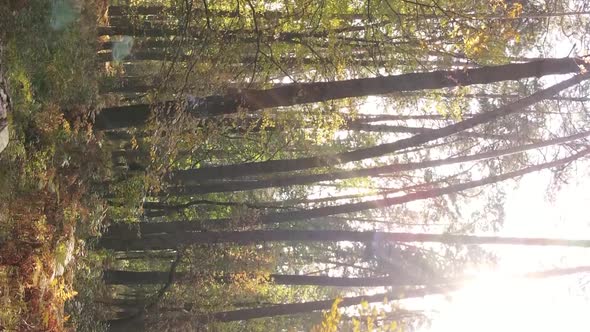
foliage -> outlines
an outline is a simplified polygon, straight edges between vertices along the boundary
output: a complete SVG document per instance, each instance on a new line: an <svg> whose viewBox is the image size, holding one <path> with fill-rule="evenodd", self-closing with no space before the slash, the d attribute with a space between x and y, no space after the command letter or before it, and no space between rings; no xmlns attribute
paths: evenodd
<svg viewBox="0 0 590 332"><path fill-rule="evenodd" d="M69 316L68 324L81 332L103 332L107 330L106 325L101 322L103 311L98 309L103 307L98 300L106 296L106 290L104 285L100 281L102 277L102 270L103 262L107 260L107 256L103 253L90 251L91 252L79 252L75 267L73 284L77 293L75 297L65 303L65 310Z"/></svg>
<svg viewBox="0 0 590 332"><path fill-rule="evenodd" d="M344 300L340 297L335 299L331 309L323 314L323 318L322 322L311 329L312 332L336 332L344 329L356 332L369 331L392 332L401 332L402 330L398 323L394 321L389 322L383 321L387 314L385 310L388 305L387 298L380 307L370 305L366 302L362 302L360 306L356 310L356 315L361 318L352 317L349 322L343 320L342 310L337 306Z"/></svg>
<svg viewBox="0 0 590 332"><path fill-rule="evenodd" d="M71 265L65 267L64 275L56 276L56 271L63 268L71 259L70 245L80 251L84 244L75 240L75 234L81 237L95 236L99 230L97 223L102 205L95 195L87 192L87 187L104 175L103 156L99 143L88 128L88 114L96 104L96 89L93 56L92 27L95 20L96 3L89 1L81 8L67 1L29 1L24 7L13 12L0 5L0 30L7 32L2 46L4 50L0 63L6 68L13 109L9 116L12 138L0 159L3 211L0 229L5 240L0 249L2 272L11 274L11 283L3 277L2 284L7 290L4 296L2 324L4 329L16 331L62 331L64 324L71 324L71 317L64 312L64 304L80 296L72 281ZM70 11L71 17L60 16L65 11Z"/></svg>
<svg viewBox="0 0 590 332"><path fill-rule="evenodd" d="M448 160L507 149L569 133L586 122L548 116L551 106L542 103L531 116L522 112L462 132L371 159L349 158L343 152L357 153L428 133L491 110L540 87L527 80L375 96L367 83L367 97L257 110L240 107L217 118L185 110L186 104L220 99L240 104L245 89L253 89L267 98L282 98L278 95L264 95L265 89L291 84L344 80L446 69L444 80L453 80L453 73L470 67L505 63L539 45L547 22L526 15L545 12L544 4L507 1L439 1L373 0L369 1L249 0L192 1L160 0L109 1L97 0L10 1L7 8L0 6L0 31L7 31L1 64L6 66L14 110L10 115L11 142L0 158L0 212L0 243L0 280L2 289L0 329L61 331L68 328L80 331L106 331L104 320L116 318L136 324L130 330L205 329L228 331L310 330L317 331L400 331L420 316L387 303L344 308L342 294L362 295L365 289L334 286L274 284L271 274L352 278L391 277L417 286L459 275L467 268L495 258L479 246L383 243L376 239L362 243L260 242L252 244L187 245L192 235L239 236L242 230L337 230L473 233L500 229L507 186L494 183L482 193L466 189L424 200L431 193L527 167L549 155L566 155L560 148L551 148L445 165ZM327 313L304 313L237 322L210 322L207 317L222 312L337 298ZM91 124L99 109L136 110L147 118L145 126L95 132ZM101 232L106 229L105 240L133 243L172 243L175 249L102 252ZM144 272L161 284L139 279L105 286L101 270ZM279 167L267 173L248 172L261 162L304 163L314 156L324 156L308 169L288 171ZM185 184L170 181L179 169L214 174ZM284 185L286 179L320 176L324 179L303 185ZM267 182L255 191L229 185ZM390 165L367 176L353 173ZM439 162L440 166L411 168L426 162ZM398 199L400 204L380 205ZM566 148L578 149L581 141Z"/></svg>
<svg viewBox="0 0 590 332"><path fill-rule="evenodd" d="M315 326L311 331L314 332L334 332L338 331L338 325L342 316L338 307L339 303L342 302L342 298L337 298L332 305L332 308L327 312L323 314L323 320L320 326Z"/></svg>

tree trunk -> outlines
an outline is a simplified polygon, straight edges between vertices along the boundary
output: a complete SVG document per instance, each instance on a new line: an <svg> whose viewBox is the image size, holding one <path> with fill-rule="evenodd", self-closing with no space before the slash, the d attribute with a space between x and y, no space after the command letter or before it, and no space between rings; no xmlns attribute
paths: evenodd
<svg viewBox="0 0 590 332"><path fill-rule="evenodd" d="M258 308L219 312L198 317L196 319L205 323L214 321L225 322L247 320L252 319L313 312L320 310L329 310L334 303L334 299L329 300L305 302L301 303L290 303ZM364 302L370 303L383 302L385 298L392 300L415 298L444 293L452 289L434 287L433 288L411 289L394 292L360 296L348 297L343 297L339 305L340 308L360 304Z"/></svg>
<svg viewBox="0 0 590 332"><path fill-rule="evenodd" d="M224 243L233 243L244 245L266 242L338 242L345 241L366 243L383 242L430 242L459 245L475 245L492 244L515 245L548 246L590 247L590 240L579 240L540 238L527 238L444 234L385 232L330 231L318 230L311 231L303 230L271 230L269 231L239 231L217 232L178 232L174 234L162 234L146 236L140 238L124 240L102 237L97 246L101 248L119 250L144 250L171 249L185 245L208 245Z"/></svg>
<svg viewBox="0 0 590 332"><path fill-rule="evenodd" d="M169 110L181 106L196 117L230 114L243 110L253 112L261 109L310 103L348 98L388 94L396 92L435 89L450 87L489 83L550 75L574 73L581 71L578 66L583 61L575 58L565 58L561 59L547 59L533 62L483 67L473 69L416 73L370 78L345 80L336 82L294 83L265 90L239 90L236 94L214 95L202 98L192 98L184 105L178 105L173 100L155 106L159 108L163 106ZM97 115L95 123L96 129L113 129L126 127L141 126L149 119L151 112L151 104L107 108Z"/></svg>
<svg viewBox="0 0 590 332"><path fill-rule="evenodd" d="M394 133L417 134L424 134L436 130L435 128L403 126L398 125L378 124L362 123L357 121L349 124L343 129L358 131L384 133ZM511 140L512 138L508 135L498 135L474 132L461 132L456 135L462 137L496 140Z"/></svg>
<svg viewBox="0 0 590 332"><path fill-rule="evenodd" d="M497 150L466 156L403 164L398 164L347 171L334 171L326 173L317 174L276 176L268 179L252 180L240 180L223 182L211 184L205 184L192 186L186 185L168 188L165 194L177 196L207 194L221 192L230 192L252 190L257 189L298 185L306 185L323 181L330 181L347 179L368 176L377 176L381 175L427 168L466 162L479 161L518 153L529 150L536 149L548 146L561 144L586 137L590 135L590 131L588 131L562 138L553 139L536 143L518 146L502 150Z"/></svg>
<svg viewBox="0 0 590 332"><path fill-rule="evenodd" d="M226 322L251 319L312 312L319 310L329 310L334 302L334 300L326 300L324 301L313 301L309 302L281 304L272 306L248 309L219 312L207 315L202 315L199 319L204 322L215 321ZM424 288L416 289L410 289L386 293L367 296L363 296L343 297L338 307L341 308L366 302L370 303L381 302L386 298L389 300L395 300L428 296L451 292L460 288L461 283L452 283L444 286L428 286ZM587 266L569 269L559 269L546 271L534 272L529 274L536 278L545 278L589 271ZM530 276L524 275L527 279Z"/></svg>
<svg viewBox="0 0 590 332"><path fill-rule="evenodd" d="M200 315L195 318L202 323L209 323L214 321L225 322L245 320L303 313L307 313L320 310L329 310L332 306L335 300L329 300L282 304L256 308L227 311ZM339 308L360 304L362 302L374 303L384 301L384 299L393 300L422 297L432 295L442 294L454 291L460 288L461 284L460 281L441 286L429 286L418 289L404 289L390 292L366 296L343 297L339 304ZM143 331L145 328L144 316L127 320L123 319L110 321L110 332L135 331ZM567 275L575 273L588 272L590 268L585 266L565 269L558 269L528 273L521 276L527 278L542 278ZM186 317L186 321L194 320L195 316L191 315Z"/></svg>
<svg viewBox="0 0 590 332"><path fill-rule="evenodd" d="M550 162L527 167L519 170L476 180L440 188L434 188L429 190L419 191L401 196L369 201L332 206L321 207L307 210L292 211L267 215L260 217L260 222L266 224L283 223L329 216L334 215L348 213L353 213L368 210L382 208L407 203L413 201L426 199L451 194L478 187L507 180L545 169L566 165L590 153L590 148L581 152L565 158Z"/></svg>
<svg viewBox="0 0 590 332"><path fill-rule="evenodd" d="M178 11L177 7L159 6L128 6L116 5L108 7L108 14L110 17L123 16L128 16L133 14L140 15L152 15L156 16L164 14L174 13ZM200 17L208 16L222 18L236 18L240 17L240 12L237 10L206 10L203 8L191 8L191 14ZM285 19L293 16L298 14L289 15L285 15L286 13L276 10L257 11L258 16L268 20L275 20L281 18ZM342 19L355 20L361 20L367 17L363 14L347 13L336 13L334 14L330 14L330 17Z"/></svg>
<svg viewBox="0 0 590 332"><path fill-rule="evenodd" d="M345 27L332 29L328 30L324 29L316 31L302 32L277 32L272 29L255 31L256 30L243 29L216 31L220 34L215 37L226 41L251 42L257 42L259 37L268 42L286 42L297 43L302 39L319 38L323 40L336 34L354 32L363 32L370 26L364 25L354 25ZM187 31L183 30L185 28L178 26L174 27L154 22L146 21L139 25L128 22L122 25L100 26L97 29L98 36L106 36L121 35L156 38L160 37L181 36L186 32L188 38L192 38L196 39L205 38L205 34L212 32L197 28L191 28ZM387 24L385 22L374 25ZM355 39L349 41L360 41ZM338 36L333 37L340 39ZM346 36L341 39L345 40ZM403 42L409 43L414 41Z"/></svg>
<svg viewBox="0 0 590 332"><path fill-rule="evenodd" d="M286 223L347 213L351 213L397 205L459 192L521 176L541 170L568 164L590 153L590 148L571 156L551 162L532 166L519 170L478 180L453 185L446 187L420 191L400 196L375 200L309 209L268 214L259 217L258 222L264 224ZM104 240L116 247L105 247L113 249L124 250L116 246L116 242L125 239L133 240L140 234L144 235L166 233L165 236L170 236L187 231L195 231L209 229L217 229L230 227L232 219L213 219L196 222L174 222L140 223L136 225L117 224L110 226L106 233L106 237L111 237L111 240ZM174 249L181 243L175 244L173 240L168 244L162 247L143 247L138 244L137 250L148 249Z"/></svg>
<svg viewBox="0 0 590 332"><path fill-rule="evenodd" d="M162 6L131 6L133 7L127 6L108 6L108 16L128 16L132 14L143 15L160 15L163 13L165 13L171 9L170 7Z"/></svg>
<svg viewBox="0 0 590 332"><path fill-rule="evenodd" d="M525 110L529 106L554 95L589 78L590 74L586 73L571 78L493 111L485 112L459 122L450 125L408 138L371 147L335 154L296 159L278 160L212 167L207 167L199 169L174 171L171 175L170 181L175 183L196 182L207 180L225 178L235 178L244 176L310 169L321 167L331 167L349 162L378 157L412 147L415 147L428 142L455 134L504 116Z"/></svg>
<svg viewBox="0 0 590 332"><path fill-rule="evenodd" d="M418 92L406 92L404 93L400 93L400 96L407 97L412 97L429 98L430 96L438 98L444 98L449 99L462 98L485 99L515 99L522 98L522 95L514 93L510 94L494 93L473 93L461 94L445 92L433 92L426 95L422 94ZM574 102L586 102L590 101L590 98L586 97L569 97L555 96L546 99L551 100ZM431 116L426 116L426 119L433 118L440 119L444 119L445 117L441 115L435 115Z"/></svg>
<svg viewBox="0 0 590 332"><path fill-rule="evenodd" d="M356 278L302 275L293 275L271 274L266 280L275 284L282 285L309 285L320 286L343 287L379 287L409 285L416 284L411 280L407 279L403 280L399 276L393 277L389 276L379 277L366 277ZM106 284L136 285L141 284L164 284L168 282L169 278L169 271L145 271L141 272L135 271L105 270L103 276ZM185 273L177 272L174 279L178 282L189 282L194 278L209 277L207 276L195 276ZM221 283L226 283L231 282L234 278L234 274L226 274L222 276L216 276L215 280ZM252 278L256 277L253 274Z"/></svg>
<svg viewBox="0 0 590 332"><path fill-rule="evenodd" d="M217 321L226 322L268 317L273 317L283 315L290 315L302 313L307 313L320 310L329 310L332 306L335 300L330 300L283 304L272 306L221 312L201 316L197 319L203 322ZM360 304L362 302L374 303L377 302L383 302L386 297L389 300L395 300L422 297L432 295L442 294L454 291L461 288L461 282L456 282L438 286L428 286L418 289L411 289L401 290L367 296L344 297L339 304L339 308ZM545 278L589 271L589 267L584 266L570 269L560 269L545 271L535 272L516 277L524 277Z"/></svg>
<svg viewBox="0 0 590 332"><path fill-rule="evenodd" d="M106 321L108 325L108 332L135 332L146 331L147 326L144 315L139 316L130 318L130 319L125 318Z"/></svg>

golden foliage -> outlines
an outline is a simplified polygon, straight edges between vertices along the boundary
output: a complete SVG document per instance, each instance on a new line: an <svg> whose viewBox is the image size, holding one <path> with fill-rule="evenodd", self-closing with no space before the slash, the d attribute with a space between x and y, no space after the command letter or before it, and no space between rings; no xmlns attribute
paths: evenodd
<svg viewBox="0 0 590 332"><path fill-rule="evenodd" d="M338 330L339 324L342 316L338 307L341 302L343 298L337 297L331 307L330 311L323 314L323 318L322 322L318 325L314 326L311 330L311 332L337 332Z"/></svg>

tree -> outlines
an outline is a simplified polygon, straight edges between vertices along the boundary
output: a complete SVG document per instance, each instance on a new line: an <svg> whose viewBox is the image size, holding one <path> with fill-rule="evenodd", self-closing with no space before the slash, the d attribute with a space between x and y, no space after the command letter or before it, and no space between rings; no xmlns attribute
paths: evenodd
<svg viewBox="0 0 590 332"><path fill-rule="evenodd" d="M236 113L241 110L252 112L262 109L326 101L347 98L386 94L403 91L412 91L497 82L549 75L575 73L579 72L583 60L575 58L566 58L562 59L547 59L523 63L484 67L459 71L438 71L359 79L353 79L333 82L293 83L265 90L242 90L226 95L213 95L202 98L192 97L183 106L173 101L162 102L156 105L155 109L163 109L167 113L177 108L183 108L187 112L197 117L215 116ZM150 118L152 105L144 104L105 108L96 116L94 127L98 129L112 129L141 126Z"/></svg>
<svg viewBox="0 0 590 332"><path fill-rule="evenodd" d="M590 131L577 134L562 138L558 138L531 144L527 144L501 150L496 150L465 156L401 164L397 164L346 171L335 171L324 173L304 175L292 175L276 176L265 179L243 181L239 180L210 184L206 183L194 186L184 185L168 188L165 194L172 195L195 195L222 192L232 192L265 188L312 184L317 182L339 180L367 176L377 176L381 174L388 174L453 164L496 158L525 151L549 146L562 144L586 137L590 135Z"/></svg>
<svg viewBox="0 0 590 332"><path fill-rule="evenodd" d="M586 74L578 75L545 89L539 91L529 96L494 110L482 113L454 124L393 142L371 147L336 154L296 159L280 160L272 160L261 162L252 162L243 164L212 167L190 170L181 170L173 172L170 177L171 182L179 183L192 181L197 182L207 179L232 178L249 175L266 174L276 172L283 172L333 166L350 162L381 156L405 149L417 146L440 138L449 136L513 113L524 111L527 107L556 94L587 79L590 75Z"/></svg>
<svg viewBox="0 0 590 332"><path fill-rule="evenodd" d="M577 240L538 238L524 238L441 234L369 232L343 231L307 231L285 230L268 231L184 232L173 234L156 234L138 239L130 239L122 242L120 239L104 238L99 242L99 247L107 249L120 250L158 250L175 248L181 245L190 245L194 244L205 245L222 243L253 244L259 242L267 242L288 241L292 242L323 241L333 242L346 241L368 243L375 241L410 242L433 242L462 245L493 244L553 246L574 246L585 247L590 246L590 240Z"/></svg>
<svg viewBox="0 0 590 332"><path fill-rule="evenodd" d="M334 300L331 300L284 304L273 306L231 311L212 313L214 314L197 316L197 320L206 322L213 320L224 322L239 320L244 320L256 318L271 317L279 315L288 315L319 310L329 310ZM411 289L401 289L386 293L372 295L348 297L344 297L340 303L340 307L356 305L365 302L369 303L382 302L386 299L393 300L421 297L443 294L457 290L461 287L461 282L450 282L445 284L426 286L422 288ZM588 272L588 267L583 266L566 269L558 269L543 271L532 272L516 277L533 278L547 278L572 274Z"/></svg>
<svg viewBox="0 0 590 332"><path fill-rule="evenodd" d="M213 321L226 322L252 319L257 318L272 317L282 315L290 315L329 309L334 301L334 299L328 300L284 304L258 308L219 312L198 316L195 318L199 321L204 323ZM389 300L416 298L444 293L452 290L453 286L445 287L436 286L416 289L403 289L387 293L347 297L342 298L339 306L343 307L361 304L363 302L371 303L382 302L387 298Z"/></svg>
<svg viewBox="0 0 590 332"><path fill-rule="evenodd" d="M411 285L416 283L417 281L408 280L403 277L397 276L362 277L354 278L307 275L295 275L271 274L260 279L279 285L307 285L320 286L343 287L379 287L405 285ZM134 271L110 270L104 270L104 279L107 284L134 285L145 284L164 284L168 281L169 273L160 271L144 271L140 272ZM175 279L184 283L189 282L193 279L207 278L210 276L204 275L198 275L194 276L189 274L179 272L175 274ZM221 276L215 276L214 280L221 283L226 283L230 282L234 279L234 275L230 274L225 274ZM256 278L256 275L252 275L251 278Z"/></svg>
<svg viewBox="0 0 590 332"><path fill-rule="evenodd" d="M247 309L217 312L209 314L203 314L194 316L188 315L184 318L192 322L207 323L214 321L226 322L278 316L281 315L290 315L330 309L335 299L316 301L297 303L291 303ZM403 288L386 293L346 297L342 297L339 304L340 308L359 304L363 302L371 303L382 302L386 299L391 301L394 300L423 297L448 293L461 288L461 281L457 282L450 282L439 285L432 285L421 288ZM588 272L589 268L585 266L562 269L557 269L527 273L516 277L527 278L547 278L572 274Z"/></svg>
<svg viewBox="0 0 590 332"><path fill-rule="evenodd" d="M519 170L464 183L410 193L402 196L331 206L320 207L307 210L280 212L260 216L256 222L263 224L285 223L329 216L346 213L350 213L402 204L413 201L426 199L454 193L502 181L546 169L567 164L580 158L590 153L590 148L581 152L565 158L542 164L527 167ZM228 227L231 222L231 219L213 219L205 222L168 222L140 223L138 229L134 227L120 224L114 225L108 230L107 235L120 239L133 238L138 234L143 235L165 233L171 236L176 233L186 231L205 231L208 227L217 229ZM168 246L160 249L175 248L177 244L170 237ZM114 249L119 247L106 247ZM118 241L114 240L113 245Z"/></svg>
<svg viewBox="0 0 590 332"><path fill-rule="evenodd" d="M588 154L586 114L563 106L580 107L582 84L566 96L562 92L587 78L585 58L537 59L519 57L543 34L545 17L568 17L568 12L548 13L540 3L433 1L268 1L212 1L111 7L109 26L97 28L99 34L134 34L134 47L122 63L104 66L126 76L99 85L107 107L96 115L96 129L105 130L105 146L115 167L99 184L110 207L106 218L110 224L96 246L116 251L103 276L108 285L113 310L111 331L218 328L218 322L237 322L222 326L239 330L270 330L291 327L305 331L311 311L329 308L340 287L347 287L345 305L358 304L363 299L382 301L385 293L367 297L358 287L395 287L389 296L401 296L402 287L418 296L430 288L434 294L460 285L454 278L467 263L482 264L490 258L491 244L561 245L588 246L588 241L466 235L501 224L504 181L549 168L559 178L576 168L568 166ZM101 38L98 61L111 61L120 38ZM399 114L364 114L363 97L371 97ZM582 73L546 89L533 77ZM163 272L175 255L171 272ZM562 108L558 113L550 107L558 102ZM180 252L187 258L179 263Z"/></svg>
<svg viewBox="0 0 590 332"><path fill-rule="evenodd" d="M329 309L335 300L331 299L329 300L284 304L258 308L227 311L225 311L208 314L196 315L184 314L181 320L176 320L176 324L175 328L180 328L188 323L191 324L206 324L212 322L226 322L268 317L273 317L281 315L289 315ZM356 296L343 298L340 304L342 306L350 306L359 304L362 302L374 303L375 302L382 302L385 298L393 300L398 299L423 297L429 295L439 294L449 290L438 287L431 287L433 288L413 289L406 289L397 291L366 296ZM144 325L145 323L142 316L140 319L127 319L113 320L108 322L111 328L109 331L124 331L130 328Z"/></svg>

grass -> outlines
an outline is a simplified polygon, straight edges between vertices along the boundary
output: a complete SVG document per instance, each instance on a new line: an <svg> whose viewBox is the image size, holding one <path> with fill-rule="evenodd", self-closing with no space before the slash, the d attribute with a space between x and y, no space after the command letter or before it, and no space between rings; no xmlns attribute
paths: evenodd
<svg viewBox="0 0 590 332"><path fill-rule="evenodd" d="M100 9L96 2L69 0L10 0L8 4L0 5L0 30L6 34L0 36L3 52L0 62L5 68L13 109L9 117L12 140L0 156L0 270L0 331L64 331L68 328L78 331L99 331L103 328L88 316L87 307L94 296L101 291L94 281L99 277L96 266L100 260L99 254L88 254L84 239L98 235L105 206L99 197L86 189L104 177L108 171L105 155L100 142L89 128L89 117L98 106L95 55L96 40L94 28ZM75 282L87 287L78 287ZM73 256L73 263L68 262Z"/></svg>

